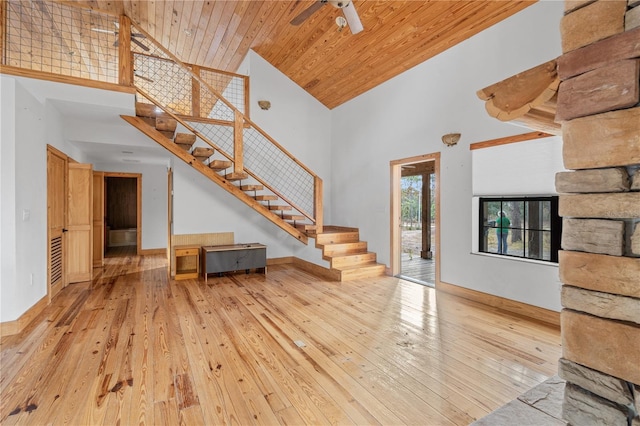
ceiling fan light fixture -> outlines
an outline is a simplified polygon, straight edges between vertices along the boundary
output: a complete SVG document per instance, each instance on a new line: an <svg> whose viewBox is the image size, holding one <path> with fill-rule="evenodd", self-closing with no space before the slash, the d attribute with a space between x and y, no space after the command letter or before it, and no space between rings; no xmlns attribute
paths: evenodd
<svg viewBox="0 0 640 426"><path fill-rule="evenodd" d="M348 6L352 2L349 0L328 0L328 3L332 5L333 7L337 8L342 9Z"/></svg>
<svg viewBox="0 0 640 426"><path fill-rule="evenodd" d="M346 27L347 23L346 19L342 16L338 16L335 21L337 26L338 26L338 30L339 32L343 30Z"/></svg>

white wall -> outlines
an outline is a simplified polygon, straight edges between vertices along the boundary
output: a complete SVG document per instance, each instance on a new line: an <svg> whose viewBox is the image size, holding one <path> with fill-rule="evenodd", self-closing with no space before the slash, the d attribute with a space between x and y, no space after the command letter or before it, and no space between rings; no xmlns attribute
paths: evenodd
<svg viewBox="0 0 640 426"><path fill-rule="evenodd" d="M25 87L24 80L2 76L2 201L2 280L0 284L1 303L0 322L16 320L22 313L46 295L47 278L46 274L47 222L46 189L46 145L49 144L63 151L74 151L63 141L60 115L46 100L37 98Z"/></svg>
<svg viewBox="0 0 640 426"><path fill-rule="evenodd" d="M540 2L332 111L332 170L333 188L331 202L331 214L336 224L359 227L362 239L367 240L371 250L377 252L379 261L389 265L389 191L389 161L428 153L441 152L441 279L445 282L555 310L560 309L557 267L475 255L470 254L472 234L472 157L468 144L527 131L490 118L484 110L484 103L475 96L477 90L560 55L559 22L563 12L562 2ZM449 148L442 145L441 136L451 132L462 132L462 138L457 146Z"/></svg>
<svg viewBox="0 0 640 426"><path fill-rule="evenodd" d="M250 118L287 150L323 179L325 199L325 223L331 224L331 211L327 205L332 191L331 138L331 130L332 116L331 111L261 57L251 50L237 72L250 76ZM258 100L269 100L272 107L268 110L263 110L257 105Z"/></svg>
<svg viewBox="0 0 640 426"><path fill-rule="evenodd" d="M138 173L142 174L142 238L141 250L167 248L167 228L168 218L167 214L168 204L168 194L167 167L164 165L142 164L104 163L94 163L94 170L97 171L131 173Z"/></svg>
<svg viewBox="0 0 640 426"><path fill-rule="evenodd" d="M562 155L562 138L558 136L544 138L474 150L472 152L472 180L473 196L484 196L551 195L556 194L555 187L555 174L564 170Z"/></svg>
<svg viewBox="0 0 640 426"><path fill-rule="evenodd" d="M1 98L0 103L0 219L0 320L5 318L14 319L16 314L10 310L15 291L15 275L16 271L15 246L16 242L15 223L15 191L15 130L16 102L15 97L16 85L15 80L0 75Z"/></svg>
<svg viewBox="0 0 640 426"><path fill-rule="evenodd" d="M0 322L15 320L46 295L47 278L46 273L47 259L46 152L48 143L81 163L86 160L84 153L69 142L65 134L68 126L58 108L60 101L96 103L120 111L127 102L131 103L133 97L127 94L32 79L2 75L0 82L2 90L1 168L1 229L0 243L2 247L0 278ZM28 219L23 215L28 210ZM100 133L108 131L100 128ZM92 133L97 133L95 126ZM133 104L128 109L133 110Z"/></svg>

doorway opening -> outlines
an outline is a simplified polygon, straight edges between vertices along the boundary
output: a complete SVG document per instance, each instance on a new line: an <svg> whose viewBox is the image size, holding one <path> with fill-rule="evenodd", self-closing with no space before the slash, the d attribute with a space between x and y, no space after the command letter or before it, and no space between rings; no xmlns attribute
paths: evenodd
<svg viewBox="0 0 640 426"><path fill-rule="evenodd" d="M391 162L392 213L391 236L392 275L425 285L435 286L439 279L439 164L439 153L398 160Z"/></svg>
<svg viewBox="0 0 640 426"><path fill-rule="evenodd" d="M105 257L118 257L136 254L140 254L141 244L141 175L130 173L104 173L104 180L105 207L104 222L105 229L104 248Z"/></svg>

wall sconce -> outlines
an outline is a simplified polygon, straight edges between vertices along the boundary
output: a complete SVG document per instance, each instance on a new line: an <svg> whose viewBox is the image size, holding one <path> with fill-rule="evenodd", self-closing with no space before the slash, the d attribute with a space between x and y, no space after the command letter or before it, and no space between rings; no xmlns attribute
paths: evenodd
<svg viewBox="0 0 640 426"><path fill-rule="evenodd" d="M442 140L444 144L450 147L456 145L460 139L461 135L460 133L449 133L451 134L446 134L442 136Z"/></svg>
<svg viewBox="0 0 640 426"><path fill-rule="evenodd" d="M259 100L258 103L259 107L263 110L269 110L271 106L271 105L270 101L264 100Z"/></svg>

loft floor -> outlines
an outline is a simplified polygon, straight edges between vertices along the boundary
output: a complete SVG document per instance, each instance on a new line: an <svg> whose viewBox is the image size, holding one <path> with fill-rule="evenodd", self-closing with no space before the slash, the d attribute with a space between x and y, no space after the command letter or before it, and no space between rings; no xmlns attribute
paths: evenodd
<svg viewBox="0 0 640 426"><path fill-rule="evenodd" d="M342 283L328 282L286 265L270 266L267 274L235 275L203 280L168 281L164 255L139 257L125 252L123 256L105 258L106 266L93 282L69 285L21 334L2 338L0 357L0 424L179 424L391 424L466 425L496 409L556 373L561 350L559 330L390 276Z"/></svg>

